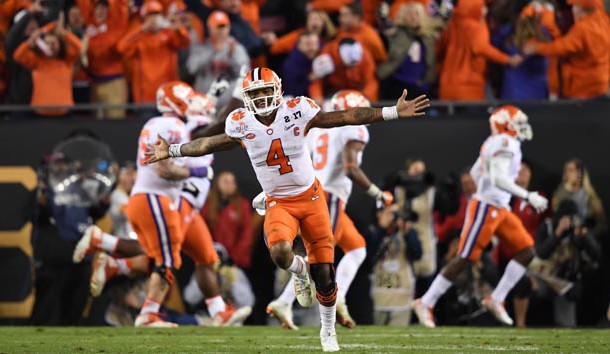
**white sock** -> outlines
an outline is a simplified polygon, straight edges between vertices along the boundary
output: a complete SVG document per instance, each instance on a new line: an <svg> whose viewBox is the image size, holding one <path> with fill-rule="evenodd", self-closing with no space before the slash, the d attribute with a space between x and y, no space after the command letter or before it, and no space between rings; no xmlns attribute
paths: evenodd
<svg viewBox="0 0 610 354"><path fill-rule="evenodd" d="M427 291L421 298L423 304L428 307L433 308L438 300L452 285L451 281L450 281L440 273L435 277L435 278L429 289Z"/></svg>
<svg viewBox="0 0 610 354"><path fill-rule="evenodd" d="M296 298L296 295L294 287L294 282L292 278L292 276L289 281L286 285L281 295L276 299L291 306Z"/></svg>
<svg viewBox="0 0 610 354"><path fill-rule="evenodd" d="M336 304L329 307L320 304L319 306L321 322L322 331L328 330L335 332L336 314Z"/></svg>
<svg viewBox="0 0 610 354"><path fill-rule="evenodd" d="M125 275L129 275L131 274L131 270L129 266L127 265L127 261L124 259L115 259L116 263L118 267L118 274Z"/></svg>
<svg viewBox="0 0 610 354"><path fill-rule="evenodd" d="M204 299L204 295L200 289L196 279L195 274L193 274L189 282L185 288L184 287L183 296L185 301L192 306L195 305Z"/></svg>
<svg viewBox="0 0 610 354"><path fill-rule="evenodd" d="M498 284L494 290L491 295L492 299L497 302L503 302L505 299L508 293L515 285L519 281L526 271L526 268L515 260L511 260L508 264L503 275Z"/></svg>
<svg viewBox="0 0 610 354"><path fill-rule="evenodd" d="M287 271L301 275L304 273L305 265L305 263L301 256L295 255L293 258L292 264L286 269Z"/></svg>
<svg viewBox="0 0 610 354"><path fill-rule="evenodd" d="M205 300L208 310L209 313L212 318L216 316L218 313L226 310L226 305L224 301L220 295Z"/></svg>
<svg viewBox="0 0 610 354"><path fill-rule="evenodd" d="M104 250L110 253L113 253L116 249L119 239L119 238L113 235L107 234L109 233L102 233L101 242L100 247Z"/></svg>
<svg viewBox="0 0 610 354"><path fill-rule="evenodd" d="M337 297L344 299L349 288L360 266L363 262L366 256L366 247L355 249L345 254L339 263L336 269L336 280L338 288Z"/></svg>
<svg viewBox="0 0 610 354"><path fill-rule="evenodd" d="M154 313L158 313L160 309L160 303L157 302L151 299L147 298L142 308L141 309L140 314Z"/></svg>

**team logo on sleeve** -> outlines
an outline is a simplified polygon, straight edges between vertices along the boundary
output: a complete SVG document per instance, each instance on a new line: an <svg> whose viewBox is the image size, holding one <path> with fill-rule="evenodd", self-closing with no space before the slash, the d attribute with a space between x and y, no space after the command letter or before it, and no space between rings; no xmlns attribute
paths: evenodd
<svg viewBox="0 0 610 354"><path fill-rule="evenodd" d="M246 139L247 139L251 140L255 138L256 135L254 133L250 133L246 135Z"/></svg>

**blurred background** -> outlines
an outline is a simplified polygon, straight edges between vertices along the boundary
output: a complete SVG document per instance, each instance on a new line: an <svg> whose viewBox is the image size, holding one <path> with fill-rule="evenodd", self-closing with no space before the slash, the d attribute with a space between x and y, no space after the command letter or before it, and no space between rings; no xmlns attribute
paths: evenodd
<svg viewBox="0 0 610 354"><path fill-rule="evenodd" d="M143 298L143 280L137 277L116 277L99 298L88 295L93 258L75 265L71 260L74 247L89 225L96 224L105 231L119 233L125 222L112 194L128 194L133 184L138 135L147 118L155 116L155 91L161 83L179 79L206 93L217 79L224 78L230 86L216 104L219 111L229 100L244 68L269 66L281 76L285 97L306 95L327 108L332 93L347 88L359 90L377 106L393 105L405 87L411 98L426 93L434 102L423 119L370 126L371 140L365 152L362 167L374 182L389 189L405 188L408 200L415 200L431 190L437 195L428 209L393 213L378 208L366 194L356 188L346 209L369 244L368 255L346 297L356 323L374 324L375 298L370 294L378 263L383 262L383 241L392 237L399 221L417 231L420 220L432 220L437 270L454 257L468 199L475 190L468 171L489 131L489 111L502 103L516 104L530 117L535 139L523 145L524 163L517 183L547 196L553 202L548 214L537 215L521 201L513 200L513 207L535 240L540 259L510 296L507 305L518 326L607 326L610 315L610 242L607 228L610 170L606 155L610 150L610 25L608 1L594 0L491 0L322 1L234 0L137 1L131 0L0 0L0 175L0 323L48 325L131 325ZM277 295L288 278L274 267L262 238L262 218L246 207L235 220L233 211L261 191L244 152L236 150L215 155L216 176L202 216L208 222L223 262L224 291L237 303L253 304L254 311L245 324L278 324L265 314L265 306ZM436 312L438 324L467 325L495 325L489 314L479 312L479 303L496 283L512 253L495 241L485 255L443 299ZM168 307L180 322L198 324L206 306L188 294L194 265L185 260ZM563 216L571 219L571 232L562 233L560 242L549 244ZM296 324L317 324L315 315L295 308ZM429 276L417 278L416 297L426 292ZM574 237L583 226L592 231L592 240ZM242 284L248 291L232 293L235 284ZM565 207L565 200L574 201L575 208Z"/></svg>

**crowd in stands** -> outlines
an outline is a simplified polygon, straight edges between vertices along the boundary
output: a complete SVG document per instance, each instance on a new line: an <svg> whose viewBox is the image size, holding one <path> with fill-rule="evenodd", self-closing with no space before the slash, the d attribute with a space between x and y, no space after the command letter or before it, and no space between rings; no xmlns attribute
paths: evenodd
<svg viewBox="0 0 610 354"><path fill-rule="evenodd" d="M307 95L320 102L342 88L360 89L371 101L395 99L405 86L414 94L424 93L443 100L474 101L495 98L518 100L540 100L564 98L589 99L607 95L610 80L610 20L601 0L459 0L361 0L296 1L260 0L2 0L0 5L0 98L7 104L42 106L71 106L75 101L113 104L154 102L156 88L163 82L180 79L194 85L198 91L206 91L215 78L225 76L234 86L242 70L257 66L269 66L282 76L287 95ZM36 109L36 114L46 116L65 115L66 109ZM125 117L125 111L117 108L103 112L107 118Z"/></svg>
<svg viewBox="0 0 610 354"><path fill-rule="evenodd" d="M358 89L372 101L395 100L406 87L412 96L423 94L443 100L478 101L492 98L523 100L592 99L608 95L610 84L610 19L601 0L457 0L361 0L281 1L277 0L0 0L0 96L5 105L64 106L88 102L110 104L153 103L158 85L179 78L205 93L219 76L236 86L244 69L267 65L280 74L286 96L307 95L320 103L342 88ZM376 221L365 232L368 243L365 278L372 274L373 283L355 290L367 293L370 287L375 310L370 323L405 325L411 323L409 305L384 294L387 278L384 262L402 265L405 292L414 298L423 294L439 269L455 256L468 200L476 189L467 169L457 174L451 183L440 183L427 171L425 161L414 159L387 178L385 188L393 190L398 204L377 210ZM536 243L539 260L536 270L529 273L512 295L512 309L518 327L526 325L529 302L553 303L554 323L541 321L537 324L578 326L579 307L592 295L584 291L596 278L587 276L599 272L601 242L608 232L603 208L581 160L570 160L564 165L563 180L552 195L552 212L541 216L520 199L513 200L513 211L520 216ZM202 215L210 228L221 256L227 296L238 304L255 305L264 311L265 280L257 279L256 270L269 262L261 233L261 218L251 211L250 202L239 194L234 174L227 172L216 175ZM480 300L491 290L512 254L501 243L494 245L441 302L438 324L472 324ZM89 290L86 267L68 268L65 280L41 284L55 293L35 306L34 324L77 324L82 312L75 311L86 299L62 299L61 291ZM137 294L126 290L106 315L106 323L130 324L124 313L142 306ZM119 208L133 183L133 167L125 166L119 176L120 191L108 204L116 227L126 222ZM201 298L189 275L180 281L189 312L197 314ZM70 114L65 108L35 108L34 115L46 117ZM525 162L517 183L528 188L534 170ZM107 118L124 118L127 114L124 108L108 107L103 114ZM68 251L41 247L47 257L71 256ZM30 118L31 112L9 112L10 118ZM54 301L63 302L69 314L64 318ZM220 109L231 97L231 88L218 103ZM267 319L255 316L250 322L261 324ZM39 272L39 286L46 275ZM49 207L41 197L41 208ZM200 323L198 317L185 322ZM36 295L46 295L41 287Z"/></svg>

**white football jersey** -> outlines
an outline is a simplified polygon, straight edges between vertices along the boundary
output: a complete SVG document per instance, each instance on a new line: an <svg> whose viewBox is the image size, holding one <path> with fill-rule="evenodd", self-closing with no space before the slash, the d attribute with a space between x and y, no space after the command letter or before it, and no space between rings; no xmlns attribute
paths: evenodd
<svg viewBox="0 0 610 354"><path fill-rule="evenodd" d="M187 200L196 210L201 210L204 205L211 186L211 181L204 177L189 177L184 183L182 190L181 196ZM189 167L211 167L214 159L212 154L196 157L187 157L186 162ZM202 125L206 125L210 123L209 118L201 117L197 117L188 120L185 126L189 136L188 139L193 140L191 135L192 131Z"/></svg>
<svg viewBox="0 0 610 354"><path fill-rule="evenodd" d="M475 198L493 205L504 208L510 208L509 204L512 194L497 187L491 182L490 175L489 163L491 159L499 154L504 153L512 155L512 158L508 176L512 181L517 178L521 165L522 154L521 149L521 142L517 139L506 134L500 134L496 135L492 135L485 141L480 150L480 170L475 181L477 185L477 190Z"/></svg>
<svg viewBox="0 0 610 354"><path fill-rule="evenodd" d="M170 144L184 143L188 141L184 124L180 119L173 117L156 117L149 119L142 129L140 135L137 156L137 176L135 184L132 190L131 195L142 193L147 193L168 196L177 203L183 185L183 181L172 181L160 177L157 172L157 164L145 165L146 156L144 154L147 149L147 144L154 144L158 143L158 134L165 138ZM184 159L173 159L172 163L184 163Z"/></svg>
<svg viewBox="0 0 610 354"><path fill-rule="evenodd" d="M226 120L225 133L232 138L239 139L246 150L263 191L268 195L281 198L297 195L307 190L314 183L315 177L311 159L306 146L306 140L304 133L306 125L320 110L314 101L306 97L300 96L284 102L279 106L274 120L268 127L256 119L253 113L243 108L233 111Z"/></svg>
<svg viewBox="0 0 610 354"><path fill-rule="evenodd" d="M352 190L353 183L347 176L344 169L343 152L346 144L350 141L359 141L367 144L369 140L369 132L365 125L359 126L346 126L327 129L312 129L308 135L308 146L312 155L313 164L316 176L320 181L325 191L333 194L340 198L346 205ZM362 161L362 151L358 155L358 166Z"/></svg>

